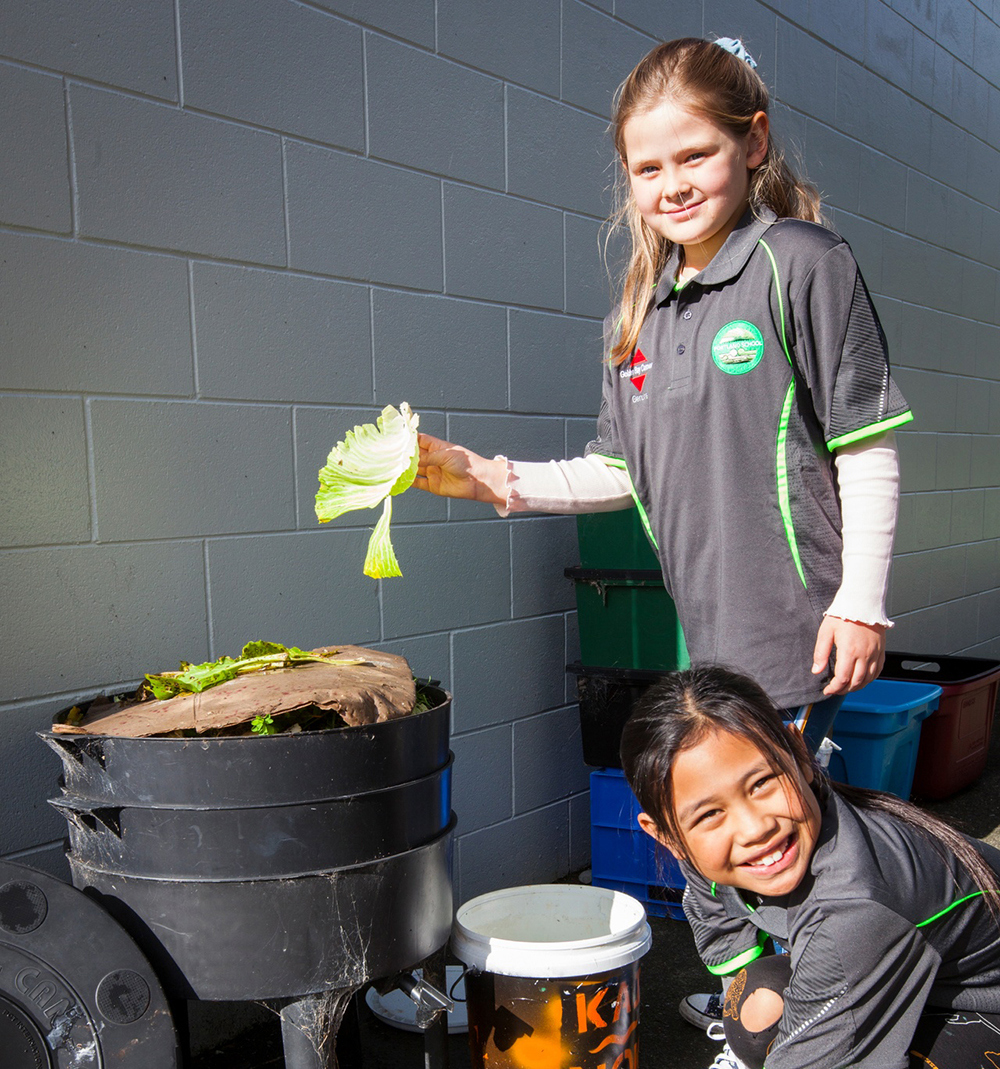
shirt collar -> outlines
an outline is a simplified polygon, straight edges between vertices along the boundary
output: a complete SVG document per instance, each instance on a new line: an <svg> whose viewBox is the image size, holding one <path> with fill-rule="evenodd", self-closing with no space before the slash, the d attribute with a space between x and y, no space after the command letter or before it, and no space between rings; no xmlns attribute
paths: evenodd
<svg viewBox="0 0 1000 1069"><path fill-rule="evenodd" d="M769 208L755 210L751 207L747 209L719 251L705 268L684 285L696 283L702 286L714 285L730 280L742 270L765 231L776 221L777 217ZM665 289L661 302L674 290L673 282L680 262L680 249L675 245L665 266L660 282Z"/></svg>

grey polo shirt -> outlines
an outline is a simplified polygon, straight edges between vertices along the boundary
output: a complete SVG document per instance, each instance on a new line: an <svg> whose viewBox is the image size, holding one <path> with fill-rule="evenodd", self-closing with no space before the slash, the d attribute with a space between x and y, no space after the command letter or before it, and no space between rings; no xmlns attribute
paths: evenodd
<svg viewBox="0 0 1000 1069"><path fill-rule="evenodd" d="M681 288L671 286L677 259L667 265L631 360L618 367L606 362L597 437L586 449L626 468L676 606L692 661L727 663L755 678L779 706L790 707L821 699L823 681L810 672L817 629L841 582L841 517L832 452L838 447L895 427L913 418L889 372L883 332L849 246L830 230L798 220L754 217L748 212L707 268ZM616 320L605 323L606 352L610 350Z"/></svg>
<svg viewBox="0 0 1000 1069"><path fill-rule="evenodd" d="M907 1069L907 1054L919 1017L926 1007L1000 1013L1000 927L966 871L950 856L946 862L929 837L892 816L859 809L831 792L825 802L820 831L807 876L792 894L778 898L746 897L732 887L711 886L684 862L681 867L688 880L683 903L700 953L710 971L724 976L738 971L761 953L760 946L770 935L790 951L792 968L780 1030L768 1053L766 1069L804 1069L808 1067L875 1069ZM1000 873L1000 851L976 841L989 866Z"/></svg>

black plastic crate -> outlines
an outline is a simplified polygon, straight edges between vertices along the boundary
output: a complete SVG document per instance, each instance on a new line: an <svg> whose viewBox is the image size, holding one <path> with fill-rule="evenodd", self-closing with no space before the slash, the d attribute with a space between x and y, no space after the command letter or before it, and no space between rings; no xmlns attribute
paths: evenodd
<svg viewBox="0 0 1000 1069"><path fill-rule="evenodd" d="M622 730L636 703L650 686L664 676L665 672L652 670L590 666L575 662L567 666L567 671L576 675L577 681L584 763L592 767L621 768L619 749Z"/></svg>

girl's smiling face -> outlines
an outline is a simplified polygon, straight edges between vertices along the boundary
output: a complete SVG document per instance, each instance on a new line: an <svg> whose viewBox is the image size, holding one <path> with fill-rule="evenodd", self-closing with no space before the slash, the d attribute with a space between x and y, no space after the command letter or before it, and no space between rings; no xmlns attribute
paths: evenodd
<svg viewBox="0 0 1000 1069"><path fill-rule="evenodd" d="M773 771L764 754L750 741L731 732L715 729L693 746L679 752L673 762L672 779L674 809L683 844L666 844L672 853L689 861L707 880L769 896L786 895L795 889L806 875L819 832L821 817L818 803L808 784L813 775L796 767L795 777ZM643 829L661 839L650 817L641 813L640 820Z"/></svg>
<svg viewBox="0 0 1000 1069"><path fill-rule="evenodd" d="M692 273L705 267L725 241L749 203L750 171L760 165L767 152L768 117L762 112L755 114L748 135L740 138L701 114L667 97L652 109L632 115L621 131L625 149L625 163L633 196L645 223L654 233L685 248L685 266Z"/></svg>

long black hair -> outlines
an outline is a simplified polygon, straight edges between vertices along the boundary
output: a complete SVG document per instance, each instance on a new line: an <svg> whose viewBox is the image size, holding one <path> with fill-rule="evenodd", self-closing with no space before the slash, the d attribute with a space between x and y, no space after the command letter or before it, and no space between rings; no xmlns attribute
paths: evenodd
<svg viewBox="0 0 1000 1069"><path fill-rule="evenodd" d="M785 727L780 710L752 679L719 665L701 665L666 676L651 687L637 704L622 733L620 752L624 774L643 811L652 818L662 838L684 854L684 837L678 826L673 802L672 771L677 754L698 744L710 733L722 730L749 741L764 755L774 772L787 774L794 790L798 790L797 768L813 770L813 782L820 793L830 789L856 808L888 814L924 834L944 858L954 855L984 894L991 912L1000 921L997 903L998 877L969 839L935 816L891 794L832 782L815 762L799 732Z"/></svg>

